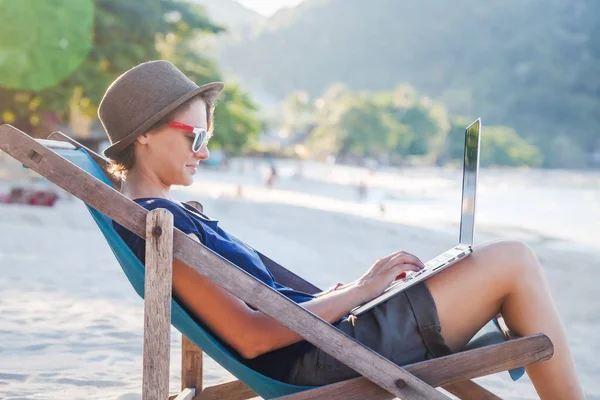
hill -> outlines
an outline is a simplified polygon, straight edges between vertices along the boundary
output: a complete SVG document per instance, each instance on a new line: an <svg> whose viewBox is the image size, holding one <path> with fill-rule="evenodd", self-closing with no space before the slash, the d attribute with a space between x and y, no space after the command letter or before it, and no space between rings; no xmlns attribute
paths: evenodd
<svg viewBox="0 0 600 400"><path fill-rule="evenodd" d="M368 3L361 0L308 0L293 9L282 10L262 23L259 30L248 30L244 36L220 44L220 63L252 88L281 99L294 90L306 90L314 98L335 82L341 82L355 90L390 90L402 83L409 83L423 93L444 102L452 113L468 116L481 116L485 124L510 126L545 151L548 166L580 159L600 144L600 2L581 0L501 0L477 1L425 0L421 1L373 0Z"/></svg>

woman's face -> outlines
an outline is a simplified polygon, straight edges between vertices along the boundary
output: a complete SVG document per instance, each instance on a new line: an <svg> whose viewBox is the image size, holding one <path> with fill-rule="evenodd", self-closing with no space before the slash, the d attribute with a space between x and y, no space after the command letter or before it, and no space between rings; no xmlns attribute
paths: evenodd
<svg viewBox="0 0 600 400"><path fill-rule="evenodd" d="M196 173L200 161L208 159L210 154L206 142L196 154L192 150L192 144L195 137L194 133L167 126L142 136L138 139L146 144L140 152L136 151L136 163L138 156L146 167L151 169L154 174L165 186L177 185L190 186L193 182L193 177ZM191 103L189 108L177 116L173 121L208 130L206 106L203 100L197 99Z"/></svg>

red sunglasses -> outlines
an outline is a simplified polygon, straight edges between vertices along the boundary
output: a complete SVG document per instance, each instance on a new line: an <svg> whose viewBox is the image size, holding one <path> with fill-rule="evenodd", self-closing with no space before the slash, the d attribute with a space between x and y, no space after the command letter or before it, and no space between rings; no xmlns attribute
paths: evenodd
<svg viewBox="0 0 600 400"><path fill-rule="evenodd" d="M178 129L181 129L185 131L193 132L195 135L194 141L192 143L192 151L195 153L199 152L202 146L206 144L208 136L208 132L205 129L177 122L170 122L167 126Z"/></svg>

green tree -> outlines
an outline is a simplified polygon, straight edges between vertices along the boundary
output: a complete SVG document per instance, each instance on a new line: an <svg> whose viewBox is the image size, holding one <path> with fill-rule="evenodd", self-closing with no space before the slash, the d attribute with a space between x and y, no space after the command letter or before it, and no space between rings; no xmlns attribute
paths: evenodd
<svg viewBox="0 0 600 400"><path fill-rule="evenodd" d="M0 25L0 85L6 88L22 90L41 90L55 85L73 72L85 59L90 49L92 40L93 8L93 0L50 0L41 2L33 0L22 0L18 1L0 0L0 14L2 18Z"/></svg>
<svg viewBox="0 0 600 400"><path fill-rule="evenodd" d="M339 150L342 155L349 153L362 156L374 155L388 152L390 148L396 147L398 143L398 139L401 129L397 121L391 115L368 99L357 99L352 105L345 110L340 119L339 128L341 140L341 147Z"/></svg>
<svg viewBox="0 0 600 400"><path fill-rule="evenodd" d="M190 5L173 0L151 0L142 2L113 0L94 0L94 27L92 48L81 65L64 80L52 87L39 91L0 89L1 106L0 115L2 122L12 123L22 129L29 131L49 120L66 123L74 106L83 117L95 118L97 107L106 88L116 77L130 68L142 62L158 58L159 54L156 47L156 35L183 34L192 30L208 32L220 32L221 28L211 23L206 16ZM53 20L45 20L43 24L53 24ZM40 130L47 132L47 127L42 126Z"/></svg>
<svg viewBox="0 0 600 400"><path fill-rule="evenodd" d="M180 17L190 10L177 2L177 6L184 7L181 11L171 11L166 17L175 23L174 31L159 35L158 42L158 49L160 57L172 61L189 78L200 85L208 82L221 80L221 75L215 62L204 55L197 44L207 29L193 29L193 26L204 24L203 9L198 6L193 6L195 21ZM214 115L215 127L214 135L211 140L211 149L219 148L229 152L240 152L248 143L257 139L260 132L260 121L257 108L250 98L237 83L228 82L220 96ZM213 26L211 33L220 32L221 28Z"/></svg>
<svg viewBox="0 0 600 400"><path fill-rule="evenodd" d="M231 152L238 152L246 147L255 143L261 131L261 122L257 114L257 108L248 95L236 84L232 83L227 85L222 93L217 107L215 113L215 126L214 135L211 141L211 148L221 148L226 151Z"/></svg>
<svg viewBox="0 0 600 400"><path fill-rule="evenodd" d="M40 134L47 135L52 128L51 123L64 123L70 120L74 126L74 115L87 122L78 133L83 135L95 119L99 103L108 85L118 76L135 65L152 59L163 58L172 61L193 80L199 84L222 79L216 64L192 46L202 39L201 35L218 33L223 30L220 26L213 24L200 6L176 0L123 1L119 0L94 0L94 25L93 46L84 62L65 79L53 87L37 92L20 90L0 89L0 121L11 123L28 132L32 132L39 125ZM226 89L217 112L221 125L220 135L213 138L213 145L237 150L249 139L258 134L256 109L247 95L235 84ZM225 145L225 141L230 141L232 145Z"/></svg>
<svg viewBox="0 0 600 400"><path fill-rule="evenodd" d="M314 107L307 92L303 91L294 91L287 96L282 105L283 122L282 131L287 134L293 134L305 130L313 120L314 116Z"/></svg>
<svg viewBox="0 0 600 400"><path fill-rule="evenodd" d="M469 125L469 121L467 119L460 117L455 117L451 122L451 127L446 137L446 142L445 151L441 158L443 161L454 160L458 160L462 161L464 155L465 133L465 128Z"/></svg>
<svg viewBox="0 0 600 400"><path fill-rule="evenodd" d="M480 165L485 166L525 166L538 167L542 165L544 158L539 148L531 144L521 137L512 128L500 126L484 126L481 135L481 142ZM465 128L471 122L464 117L458 117L453 119L451 128L446 138L446 145L444 153L440 156L439 161L444 163L452 160L461 164L464 154Z"/></svg>
<svg viewBox="0 0 600 400"><path fill-rule="evenodd" d="M400 119L400 123L409 127L412 132L413 139L408 150L408 154L419 155L424 155L428 153L429 149L429 140L437 134L439 130L434 120L429 115L429 110L422 105L415 105L404 112Z"/></svg>
<svg viewBox="0 0 600 400"><path fill-rule="evenodd" d="M512 128L497 126L491 126L485 128L484 132L481 137L481 155L480 162L482 166L496 165L505 166L526 166L537 167L541 166L543 159L542 154L538 148L530 144L518 135Z"/></svg>
<svg viewBox="0 0 600 400"><path fill-rule="evenodd" d="M307 141L307 146L316 154L337 153L341 147L342 139L338 128L340 121L342 115L352 102L352 96L344 85L338 83L334 83L324 90L323 94L315 101L315 115L314 117L316 126Z"/></svg>
<svg viewBox="0 0 600 400"><path fill-rule="evenodd" d="M420 97L414 88L404 84L392 92L352 93L338 84L328 88L316 102L316 121L317 127L312 134L311 147L315 149L338 153L343 156L350 154L357 156L375 156L385 154L398 160L409 156L420 156L429 155L434 150L438 154L443 144L443 138L450 125L445 108L425 97Z"/></svg>

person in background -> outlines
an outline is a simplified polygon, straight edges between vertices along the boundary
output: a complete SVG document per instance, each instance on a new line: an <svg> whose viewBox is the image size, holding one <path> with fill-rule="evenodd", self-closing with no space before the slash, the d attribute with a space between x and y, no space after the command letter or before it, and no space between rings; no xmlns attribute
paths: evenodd
<svg viewBox="0 0 600 400"><path fill-rule="evenodd" d="M271 188L272 188L273 185L278 175L276 166L274 161L271 159L270 161L269 174L265 182L266 187Z"/></svg>

